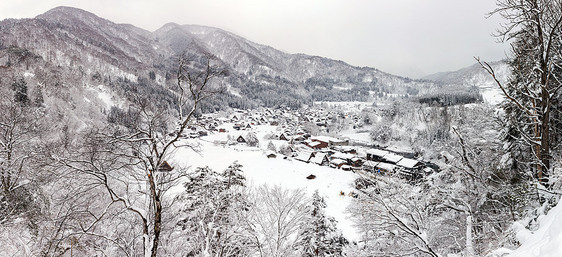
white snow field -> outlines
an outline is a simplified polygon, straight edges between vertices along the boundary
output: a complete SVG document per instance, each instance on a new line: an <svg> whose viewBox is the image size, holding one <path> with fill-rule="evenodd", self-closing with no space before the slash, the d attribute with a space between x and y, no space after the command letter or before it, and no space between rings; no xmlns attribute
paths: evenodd
<svg viewBox="0 0 562 257"><path fill-rule="evenodd" d="M346 209L352 199L348 192L354 191L353 182L358 176L354 172L306 163L292 159L283 159L283 155L278 154L276 158L267 158L265 151L255 147L250 147L243 145L236 145L226 146L213 144L214 140L225 136L222 132L199 139L189 139L193 143L199 143L199 153L187 148L176 149L172 165L190 166L192 170L198 167L207 166L216 171L222 171L235 161L243 165L242 169L248 181L248 185L255 187L265 184L273 186L277 185L289 189L304 188L310 197L316 189L324 197L327 204L326 214L335 218L338 222L337 226L348 240L357 241L359 237ZM306 179L311 174L316 175L315 179ZM340 192L345 192L344 196L340 196ZM183 190L178 188L174 190Z"/></svg>

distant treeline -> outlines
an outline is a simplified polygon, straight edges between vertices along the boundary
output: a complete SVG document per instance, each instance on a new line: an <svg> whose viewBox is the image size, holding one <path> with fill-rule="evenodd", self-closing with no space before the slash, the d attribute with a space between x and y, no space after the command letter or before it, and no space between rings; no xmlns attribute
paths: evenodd
<svg viewBox="0 0 562 257"><path fill-rule="evenodd" d="M416 98L416 101L422 104L425 104L433 106L440 106L442 107L463 104L478 103L483 101L483 97L477 89L472 89L468 91L442 92L420 96Z"/></svg>
<svg viewBox="0 0 562 257"><path fill-rule="evenodd" d="M312 78L307 80L301 85L280 77L261 74L251 78L232 74L223 78L224 83L230 85L231 89L214 96L201 103L201 113L207 113L225 110L230 108L243 109L252 109L260 106L274 108L282 106L296 109L316 101L357 101L362 102L371 100L375 97L385 97L398 89L381 84L376 81L364 82L351 78L343 79L345 87L341 86L343 82L325 78ZM113 79L93 76L92 80L102 81L114 90L130 100L136 95L151 96L162 108L176 106L176 95L170 91L173 87L159 85L155 80L154 72L150 71L144 76L139 76L135 82L122 78ZM445 106L481 102L482 97L477 88L456 87L439 90L449 92L427 93L420 96L418 88L406 86L404 96L420 103L436 106Z"/></svg>

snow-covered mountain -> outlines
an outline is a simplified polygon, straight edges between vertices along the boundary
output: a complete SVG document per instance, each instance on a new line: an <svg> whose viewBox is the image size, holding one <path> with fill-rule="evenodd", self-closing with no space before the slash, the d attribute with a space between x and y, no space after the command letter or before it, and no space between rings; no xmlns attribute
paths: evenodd
<svg viewBox="0 0 562 257"><path fill-rule="evenodd" d="M446 83L410 79L389 74L373 68L353 66L341 61L302 54L289 54L264 45L252 42L234 34L217 28L169 23L154 32L150 32L127 24L117 24L80 9L68 7L58 7L31 19L7 19L0 22L0 65L7 67L14 64L9 49L18 49L29 52L62 74L61 78L65 84L86 84L88 79L95 75L110 81L121 78L128 83L137 83L139 79L147 78L149 73L156 75L158 84L162 85L165 77L171 79L178 55L185 53L195 60L209 55L220 61L231 74L221 82L229 87L231 94L222 102L215 105L227 104L234 107L262 105L273 106L283 104L295 107L320 100L357 100L361 101L381 99L396 96L413 96L436 93L451 86ZM39 70L43 68L27 65L27 69ZM80 80L68 74L79 74Z"/></svg>
<svg viewBox="0 0 562 257"><path fill-rule="evenodd" d="M424 79L435 81L437 81L448 84L455 84L469 86L475 86L479 88L485 101L495 105L503 99L503 94L496 83L490 75L482 68L480 64L476 63L474 65L460 69L456 71L435 73L424 77ZM510 73L508 64L505 61L489 62L500 82L505 83L507 80Z"/></svg>

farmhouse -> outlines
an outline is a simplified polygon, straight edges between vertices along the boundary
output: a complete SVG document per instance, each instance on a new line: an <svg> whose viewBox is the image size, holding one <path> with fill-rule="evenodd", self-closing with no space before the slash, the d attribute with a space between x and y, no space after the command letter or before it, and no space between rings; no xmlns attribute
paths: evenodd
<svg viewBox="0 0 562 257"><path fill-rule="evenodd" d="M310 159L310 162L313 163L317 164L321 166L325 166L329 165L329 160L326 153L316 153L314 157Z"/></svg>
<svg viewBox="0 0 562 257"><path fill-rule="evenodd" d="M389 153L384 156L383 155L383 160L386 162L395 164L399 162L403 157L399 155L393 153Z"/></svg>
<svg viewBox="0 0 562 257"><path fill-rule="evenodd" d="M421 167L421 163L416 160L407 158L404 158L397 162L397 165L408 169L416 169L420 167Z"/></svg>
<svg viewBox="0 0 562 257"><path fill-rule="evenodd" d="M310 137L310 140L314 142L319 142L321 143L321 147L319 148L324 148L328 147L339 146L348 145L349 143L349 141L327 136L316 136L314 137Z"/></svg>
<svg viewBox="0 0 562 257"><path fill-rule="evenodd" d="M301 161L308 163L315 155L315 153L311 151L301 151L303 152L299 152L295 159Z"/></svg>
<svg viewBox="0 0 562 257"><path fill-rule="evenodd" d="M354 157L352 158L351 158L350 162L351 166L355 167L358 168L356 167L361 167L363 163L363 159L358 157Z"/></svg>
<svg viewBox="0 0 562 257"><path fill-rule="evenodd" d="M343 153L357 154L357 151L355 147L347 145L343 146L336 146L335 145L334 150L336 150Z"/></svg>
<svg viewBox="0 0 562 257"><path fill-rule="evenodd" d="M370 149L365 153L367 154L366 159L372 161L378 161L376 162L382 161L384 156L390 153L390 152L384 150L376 149Z"/></svg>
<svg viewBox="0 0 562 257"><path fill-rule="evenodd" d="M395 171L397 167L394 165L389 163L372 161L366 161L363 165L363 170L374 173L391 173Z"/></svg>
<svg viewBox="0 0 562 257"><path fill-rule="evenodd" d="M305 144L311 148L315 149L319 149L326 148L328 146L327 143L323 142L315 141L311 141Z"/></svg>
<svg viewBox="0 0 562 257"><path fill-rule="evenodd" d="M346 153L336 152L330 156L332 157L330 158L335 159L340 159L345 160L347 164L351 164L352 160L352 159L356 158L356 156L352 154Z"/></svg>
<svg viewBox="0 0 562 257"><path fill-rule="evenodd" d="M347 162L346 160L338 159L332 159L330 162L329 166L333 168L340 168L344 165L348 163Z"/></svg>

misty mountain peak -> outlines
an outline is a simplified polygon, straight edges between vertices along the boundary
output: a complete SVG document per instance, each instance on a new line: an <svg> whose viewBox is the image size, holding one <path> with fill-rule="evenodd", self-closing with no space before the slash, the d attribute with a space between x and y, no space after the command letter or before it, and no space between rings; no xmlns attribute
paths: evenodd
<svg viewBox="0 0 562 257"><path fill-rule="evenodd" d="M48 11L43 14L37 16L36 18L43 19L54 22L62 23L66 25L75 25L79 24L84 23L92 25L114 25L114 23L108 20L102 18L94 14L78 8L64 6L60 6L52 9Z"/></svg>

